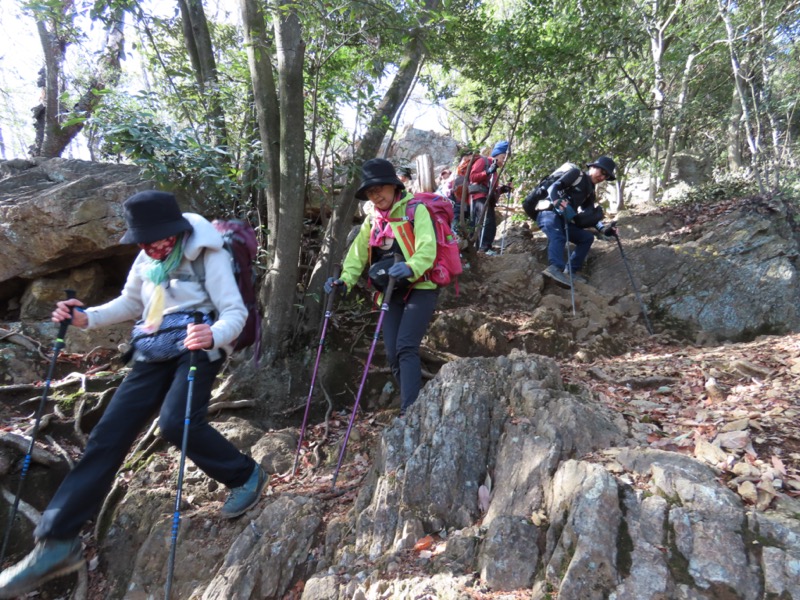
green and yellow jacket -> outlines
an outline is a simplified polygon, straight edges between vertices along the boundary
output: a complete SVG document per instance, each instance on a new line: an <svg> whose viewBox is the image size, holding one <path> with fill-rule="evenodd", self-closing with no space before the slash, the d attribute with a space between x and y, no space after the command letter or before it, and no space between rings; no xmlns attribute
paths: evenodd
<svg viewBox="0 0 800 600"><path fill-rule="evenodd" d="M436 239L433 223L427 208L421 203L416 206L413 224L406 218L406 208L409 201L413 198L413 194L405 193L390 209L390 219L398 219L390 222L391 229L401 249L406 264L412 269L413 275L410 279L416 289L434 289L438 286L432 282L421 278L433 265L436 255ZM351 290L366 266L370 263L371 251L369 243L373 220L371 215L363 223L345 258L341 278Z"/></svg>

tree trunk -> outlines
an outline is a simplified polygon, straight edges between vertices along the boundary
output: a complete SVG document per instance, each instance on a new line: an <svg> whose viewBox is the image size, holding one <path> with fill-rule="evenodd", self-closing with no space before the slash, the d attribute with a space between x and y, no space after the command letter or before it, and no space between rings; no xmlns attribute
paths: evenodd
<svg viewBox="0 0 800 600"><path fill-rule="evenodd" d="M665 183L669 182L671 175L672 162L676 148L677 140L680 134L685 116L685 108L687 103L690 75L692 71L694 60L698 54L690 53L686 61L682 77L677 109L677 115L669 137L662 175L662 181Z"/></svg>
<svg viewBox="0 0 800 600"><path fill-rule="evenodd" d="M124 50L123 11L117 8L108 21L109 27L106 32L105 49L98 62L97 69L89 81L84 92L68 114L64 116L60 100L63 84L63 63L68 43L67 39L56 36L53 31L58 30L63 31L71 29L74 14L63 14L61 18L69 22L69 27L62 26L58 28L41 20L36 21L44 54L43 104L33 109L37 129L36 142L30 153L35 156L58 157L83 128L86 122L103 99L97 92L117 84L120 76L120 61Z"/></svg>
<svg viewBox="0 0 800 600"><path fill-rule="evenodd" d="M729 123L727 131L728 167L729 171L737 171L743 168L743 159L741 151L741 131L742 111L735 85L732 91L731 111L729 118Z"/></svg>
<svg viewBox="0 0 800 600"><path fill-rule="evenodd" d="M751 153L750 164L761 194L766 192L763 182L760 165L760 144L755 132L753 118L748 104L744 78L741 72L738 54L734 44L737 37L731 19L730 12L736 8L730 6L730 0L718 0L719 14L725 26L733 76L735 83L736 94L741 106L742 116L747 142Z"/></svg>
<svg viewBox="0 0 800 600"><path fill-rule="evenodd" d="M303 73L305 46L302 37L302 31L295 5L288 0L275 0L273 22L276 39L279 107L280 111L280 192L278 225L276 233L276 245L260 295L266 310L262 337L264 341L264 362L269 365L286 351L286 343L296 301L296 287L298 276L304 202L304 118Z"/></svg>
<svg viewBox="0 0 800 600"><path fill-rule="evenodd" d="M247 52L254 96L254 100L263 156L265 188L264 192L265 206L259 206L259 215L266 215L267 233L263 238L269 260L275 255L275 241L279 223L280 173L280 138L279 105L271 59L271 46L267 34L267 27L261 3L257 0L240 0L245 43Z"/></svg>
<svg viewBox="0 0 800 600"><path fill-rule="evenodd" d="M660 174L659 166L661 159L661 138L664 127L664 114L665 98L664 91L667 87L664 79L662 61L668 42L665 32L676 17L680 2L676 2L668 16L659 23L659 17L662 7L660 0L651 0L651 12L649 16L645 15L645 28L650 36L651 52L653 63L653 104L649 200L653 202L663 183Z"/></svg>
<svg viewBox="0 0 800 600"><path fill-rule="evenodd" d="M228 147L228 138L224 112L221 105L218 92L219 85L217 68L213 50L213 46L207 21L201 0L178 0L182 18L182 27L186 47L192 63L195 77L203 100L208 99L209 105L206 109L207 118L211 125L208 130L213 133L212 143L218 146Z"/></svg>
<svg viewBox="0 0 800 600"><path fill-rule="evenodd" d="M388 129L415 79L418 67L424 56L424 40L429 31L426 26L431 17L430 11L434 10L440 5L440 0L426 0L425 5L420 17L420 25L411 33L403 59L393 81L376 110L353 158L352 164L359 167L365 161L376 156ZM324 280L332 273L333 264L341 259L344 253L347 235L352 227L355 211L359 201L353 196L360 184L360 173L354 169L348 182L343 186L325 233L319 257L309 282L309 290L321 290ZM313 327L319 322L322 308L322 302L313 300L312 296L307 294L305 299L304 324Z"/></svg>
<svg viewBox="0 0 800 600"><path fill-rule="evenodd" d="M62 79L62 69L67 45L65 41L58 38L48 27L44 21L38 20L37 27L44 57L44 93L43 104L44 110L40 113L42 118L39 124L42 130L37 133L37 139L41 139L41 145L34 149L33 156L58 157L63 149L59 139L60 127L58 120L60 104L60 83Z"/></svg>

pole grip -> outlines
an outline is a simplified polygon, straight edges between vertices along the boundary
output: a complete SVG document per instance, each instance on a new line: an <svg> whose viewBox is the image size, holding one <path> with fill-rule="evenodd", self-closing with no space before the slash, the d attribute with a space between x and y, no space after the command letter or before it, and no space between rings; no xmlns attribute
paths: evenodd
<svg viewBox="0 0 800 600"><path fill-rule="evenodd" d="M325 310L326 314L328 314L333 310L333 306L336 294L339 289L339 285L334 285L331 291L328 295L328 298L326 303ZM333 273L333 279L338 280L341 274L342 268L341 264L334 264Z"/></svg>
<svg viewBox="0 0 800 600"><path fill-rule="evenodd" d="M388 282L386 290L384 293L382 308L385 307L388 311L388 304L391 298L394 288L396 281L395 277L390 276ZM394 263L392 264L397 264L402 261L403 258L401 254L395 252L394 257Z"/></svg>
<svg viewBox="0 0 800 600"><path fill-rule="evenodd" d="M198 325L203 323L203 319L204 315L201 311L194 311L193 314L194 324Z"/></svg>
<svg viewBox="0 0 800 600"><path fill-rule="evenodd" d="M66 334L68 327L71 325L72 319L71 317L60 322L59 326L59 330L57 338L62 341ZM67 299L73 299L77 296L75 290L70 289L66 289L65 292ZM74 312L74 307L70 307L70 313Z"/></svg>

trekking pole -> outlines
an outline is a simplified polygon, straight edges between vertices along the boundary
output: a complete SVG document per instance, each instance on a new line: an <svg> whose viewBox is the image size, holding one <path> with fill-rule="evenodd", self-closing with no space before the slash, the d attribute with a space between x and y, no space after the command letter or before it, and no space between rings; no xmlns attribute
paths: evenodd
<svg viewBox="0 0 800 600"><path fill-rule="evenodd" d="M568 227L569 223L568 214L572 210L572 218L574 218L574 210L572 209L564 197L562 192L559 201L563 200L567 203L561 208L558 207L557 203L554 204L554 210L564 221L565 242L566 254L566 260L569 277L572 308L573 316L576 316L573 273L572 273Z"/></svg>
<svg viewBox="0 0 800 600"><path fill-rule="evenodd" d="M513 177L509 179L508 187L509 185L509 190L506 194L505 218L504 221L503 236L501 242L500 255L502 256L504 251L506 239L508 228L508 214L510 206L511 196L511 187L513 183Z"/></svg>
<svg viewBox="0 0 800 600"><path fill-rule="evenodd" d="M570 282L570 287L571 301L573 317L576 317L575 297L574 290L574 283L572 269L571 265L570 246L568 230L568 223L565 216L561 215L564 220L564 225L566 242L567 264Z"/></svg>
<svg viewBox="0 0 800 600"><path fill-rule="evenodd" d="M338 287L336 284L328 295L316 359L313 371L302 425L292 471L292 476L294 478L297 468L302 444L309 414L312 397L321 356L323 349L326 333L328 323L332 315L333 305ZM341 265L335 265L333 274L334 280L338 279L341 273Z"/></svg>
<svg viewBox="0 0 800 600"><path fill-rule="evenodd" d="M482 248L485 231L486 223L488 215L488 211L493 209L490 205L492 196L496 187L496 184L499 179L499 174L495 171L490 179L490 185L483 205L483 209L479 218L475 225L477 225L480 220L480 234L478 237L478 249Z"/></svg>
<svg viewBox="0 0 800 600"><path fill-rule="evenodd" d="M0 552L0 565L4 561L13 525L19 505L24 482L29 469L36 439L47 400L52 379L54 375L58 356L65 345L65 339L67 330L72 321L71 317L60 321L59 330L53 346L53 353L46 377L44 389L35 416L34 426L30 438L29 446L25 455L14 501L10 510L8 523ZM68 300L75 298L75 291L68 288L65 292ZM70 307L71 314L74 307Z"/></svg>
<svg viewBox="0 0 800 600"><path fill-rule="evenodd" d="M346 452L346 447L356 415L360 399L363 392L369 368L380 333L383 320L385 315L389 309L389 304L395 283L395 277L390 277L385 291L375 332L364 369L359 389L355 401L353 409L342 445L336 468L333 477L331 490L335 490L336 482L341 465ZM397 263L400 256L395 253L395 263Z"/></svg>
<svg viewBox="0 0 800 600"><path fill-rule="evenodd" d="M190 364L187 376L188 386L181 449L175 506L172 523L170 552L168 562L167 578L165 588L165 600L169 600L171 592L176 552L177 537L180 523L180 509L182 497L182 487L190 424L195 373L197 369L197 359L199 350L192 350L190 356ZM193 315L195 325L203 324L203 314L196 310Z"/></svg>
<svg viewBox="0 0 800 600"><path fill-rule="evenodd" d="M640 305L643 317L648 331L651 336L654 332L645 307L634 278L620 240L619 235L615 235L616 241L622 258L637 299Z"/></svg>

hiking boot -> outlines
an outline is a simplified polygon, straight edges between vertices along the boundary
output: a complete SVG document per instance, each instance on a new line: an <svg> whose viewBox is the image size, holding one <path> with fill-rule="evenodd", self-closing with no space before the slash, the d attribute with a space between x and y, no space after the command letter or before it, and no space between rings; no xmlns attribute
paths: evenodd
<svg viewBox="0 0 800 600"><path fill-rule="evenodd" d="M225 518L231 519L239 516L243 514L257 503L264 487L268 483L269 477L262 467L257 463L252 473L244 485L231 489L228 497L221 510L221 514Z"/></svg>
<svg viewBox="0 0 800 600"><path fill-rule="evenodd" d="M85 563L80 540L76 537L68 540L44 539L37 542L34 548L23 560L0 573L0 598L5 599L15 598L34 590L51 579L76 571Z"/></svg>
<svg viewBox="0 0 800 600"><path fill-rule="evenodd" d="M577 272L573 271L572 276L574 282L585 284L589 285L589 280L585 277L581 275ZM566 268L563 273L569 279L569 272Z"/></svg>
<svg viewBox="0 0 800 600"><path fill-rule="evenodd" d="M552 279L557 283L565 287L570 287L571 285L568 276L565 276L560 269L554 265L550 265L544 270L542 272L543 275Z"/></svg>

